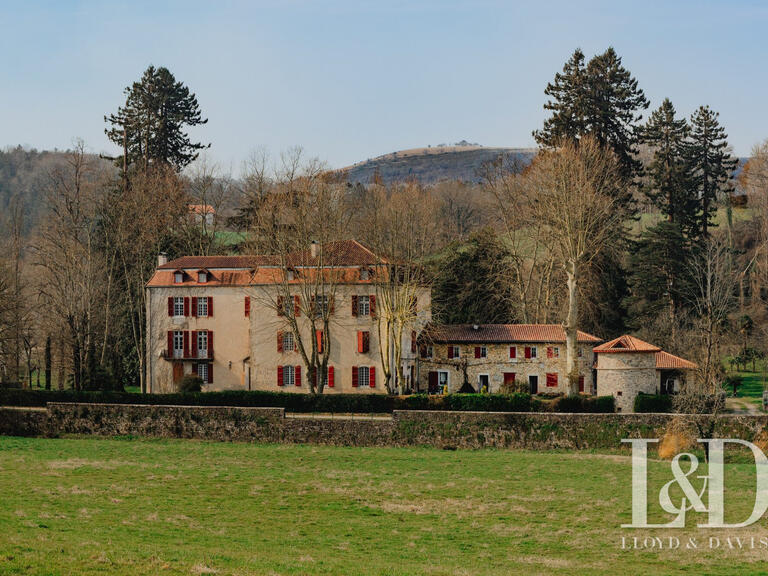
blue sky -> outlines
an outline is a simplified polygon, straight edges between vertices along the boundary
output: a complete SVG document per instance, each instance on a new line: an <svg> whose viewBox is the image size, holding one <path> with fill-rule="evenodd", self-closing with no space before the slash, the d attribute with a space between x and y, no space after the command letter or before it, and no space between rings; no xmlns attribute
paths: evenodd
<svg viewBox="0 0 768 576"><path fill-rule="evenodd" d="M117 109L123 99L122 91L150 64L166 66L195 92L209 123L192 134L212 146L208 156L224 170L238 173L244 160L255 149L266 148L274 155L295 144L336 167L399 149L467 140L487 145L533 146L532 132L545 118L543 89L578 45L589 56L613 45L656 108L666 96L687 116L701 103L718 110L736 154L747 155L752 145L768 137L768 3L755 1L577 2L418 1L189 1L169 2L0 1L0 47L4 56L0 86L0 146L21 144L38 148L66 148L79 137L95 152L115 152L103 133L103 116Z"/></svg>

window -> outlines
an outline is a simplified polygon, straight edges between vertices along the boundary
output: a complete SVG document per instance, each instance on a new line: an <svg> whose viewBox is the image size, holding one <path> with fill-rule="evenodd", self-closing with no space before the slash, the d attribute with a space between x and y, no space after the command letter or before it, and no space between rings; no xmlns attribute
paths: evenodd
<svg viewBox="0 0 768 576"><path fill-rule="evenodd" d="M433 358L433 346L427 346L426 351L426 358Z"/></svg>
<svg viewBox="0 0 768 576"><path fill-rule="evenodd" d="M359 366L358 369L358 386L362 387L365 386L369 386L370 381L369 376L370 372L369 367L365 366Z"/></svg>
<svg viewBox="0 0 768 576"><path fill-rule="evenodd" d="M183 272L178 271L180 272L174 272L174 283L182 283L183 281Z"/></svg>
<svg viewBox="0 0 768 576"><path fill-rule="evenodd" d="M208 383L208 363L198 363L197 366L197 375L204 383Z"/></svg>
<svg viewBox="0 0 768 576"><path fill-rule="evenodd" d="M176 317L184 317L184 297L174 297L173 302L173 315Z"/></svg>
<svg viewBox="0 0 768 576"><path fill-rule="evenodd" d="M459 358L460 356L460 347L458 346L448 346L447 350L449 359Z"/></svg>
<svg viewBox="0 0 768 576"><path fill-rule="evenodd" d="M182 358L184 354L184 344L183 331L173 331L173 358Z"/></svg>
<svg viewBox="0 0 768 576"><path fill-rule="evenodd" d="M287 270L287 280L289 281L293 281L295 277L294 271L292 270Z"/></svg>
<svg viewBox="0 0 768 576"><path fill-rule="evenodd" d="M208 317L208 297L197 297L197 317Z"/></svg>
<svg viewBox="0 0 768 576"><path fill-rule="evenodd" d="M578 347L578 357L582 357L583 354L582 347Z"/></svg>
<svg viewBox="0 0 768 576"><path fill-rule="evenodd" d="M199 271L201 272L198 272L198 283L206 283L207 281L207 272L203 271Z"/></svg>
<svg viewBox="0 0 768 576"><path fill-rule="evenodd" d="M364 268L360 270L360 280L365 281L369 280L369 270Z"/></svg>
<svg viewBox="0 0 768 576"><path fill-rule="evenodd" d="M535 346L530 348L531 353L530 357L533 358L537 358L537 346L536 348Z"/></svg>
<svg viewBox="0 0 768 576"><path fill-rule="evenodd" d="M295 366L283 366L282 374L283 378L282 382L284 386L291 386L295 384Z"/></svg>
<svg viewBox="0 0 768 576"><path fill-rule="evenodd" d="M547 348L547 358L558 358L559 356L559 347L554 347L550 346L548 347Z"/></svg>
<svg viewBox="0 0 768 576"><path fill-rule="evenodd" d="M368 353L370 348L370 332L366 331L358 331L357 335L358 337L358 353Z"/></svg>
<svg viewBox="0 0 768 576"><path fill-rule="evenodd" d="M482 358L487 358L487 347L485 346L480 346L479 349L479 357Z"/></svg>
<svg viewBox="0 0 768 576"><path fill-rule="evenodd" d="M294 336L292 332L284 332L282 335L282 341L283 351L294 351L295 347Z"/></svg>
<svg viewBox="0 0 768 576"><path fill-rule="evenodd" d="M208 358L208 331L198 331L197 334L197 358Z"/></svg>
<svg viewBox="0 0 768 576"><path fill-rule="evenodd" d="M370 296L358 296L357 301L358 299L358 316L366 316L370 315Z"/></svg>
<svg viewBox="0 0 768 576"><path fill-rule="evenodd" d="M517 356L517 350L516 346L511 346L509 349L509 358L515 360L516 360Z"/></svg>
<svg viewBox="0 0 768 576"><path fill-rule="evenodd" d="M315 317L320 318L327 316L329 312L329 296L320 296L315 299L314 307Z"/></svg>

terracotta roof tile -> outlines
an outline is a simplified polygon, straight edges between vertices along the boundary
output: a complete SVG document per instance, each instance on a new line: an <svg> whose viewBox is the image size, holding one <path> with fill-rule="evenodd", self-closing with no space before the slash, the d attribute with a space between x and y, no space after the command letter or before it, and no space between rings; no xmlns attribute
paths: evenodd
<svg viewBox="0 0 768 576"><path fill-rule="evenodd" d="M158 267L158 270L195 269L243 269L247 270L262 266L277 265L277 261L274 257L264 256L183 256Z"/></svg>
<svg viewBox="0 0 768 576"><path fill-rule="evenodd" d="M697 365L694 363L677 356L671 354L662 350L655 352L656 369L696 369Z"/></svg>
<svg viewBox="0 0 768 576"><path fill-rule="evenodd" d="M598 346L594 348L594 351L600 353L615 353L638 352L656 352L661 350L660 348L630 335L624 335Z"/></svg>
<svg viewBox="0 0 768 576"><path fill-rule="evenodd" d="M454 343L465 342L479 343L483 342L492 343L521 342L565 342L566 338L562 325L554 324L458 324L456 325L431 325L426 330L425 337L434 342ZM591 343L600 342L600 338L584 332L578 331L578 341Z"/></svg>

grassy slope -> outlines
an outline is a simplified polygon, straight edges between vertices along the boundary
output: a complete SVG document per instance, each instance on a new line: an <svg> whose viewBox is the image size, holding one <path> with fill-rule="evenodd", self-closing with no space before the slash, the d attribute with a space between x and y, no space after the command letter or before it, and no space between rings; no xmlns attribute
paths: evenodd
<svg viewBox="0 0 768 576"><path fill-rule="evenodd" d="M621 551L619 537L636 534L618 527L629 520L629 457L612 455L484 451L451 452L426 449L377 449L206 443L191 441L133 441L125 439L0 439L0 573L5 574L242 574L370 574L393 575L492 574L665 574L682 571L693 574L763 573L765 551ZM753 492L751 466L728 465L728 491L742 498L734 510L746 518ZM668 464L650 463L655 485L667 480ZM767 535L766 528L751 527L738 535ZM687 532L654 530L653 536L685 536Z"/></svg>

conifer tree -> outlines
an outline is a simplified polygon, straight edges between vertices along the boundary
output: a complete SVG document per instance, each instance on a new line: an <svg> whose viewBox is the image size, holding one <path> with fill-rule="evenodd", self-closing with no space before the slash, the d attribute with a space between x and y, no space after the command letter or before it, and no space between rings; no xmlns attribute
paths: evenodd
<svg viewBox="0 0 768 576"><path fill-rule="evenodd" d="M665 99L660 107L652 113L642 132L642 141L652 149L653 157L647 169L650 182L645 191L650 200L666 215L669 222L677 224L686 236L695 236L698 228L698 200L691 186L686 159L686 140L688 133L688 127L685 119L677 119L675 109L670 99Z"/></svg>
<svg viewBox="0 0 768 576"><path fill-rule="evenodd" d="M702 106L691 116L690 127L690 139L686 154L690 176L690 184L700 203L700 216L698 227L701 235L708 236L711 218L716 209L716 201L718 193L731 190L732 185L730 179L738 161L728 153L727 134L718 121L719 113L713 111L707 106Z"/></svg>
<svg viewBox="0 0 768 576"><path fill-rule="evenodd" d="M170 166L179 171L197 158L200 150L211 146L191 141L186 128L207 123L207 119L203 119L196 96L166 68L149 66L140 80L125 89L126 99L125 105L119 108L117 113L104 117L109 126L105 131L110 140L122 148L124 154L116 161L125 172L133 165L146 170L151 165L160 164Z"/></svg>
<svg viewBox="0 0 768 576"><path fill-rule="evenodd" d="M565 140L576 141L586 136L592 136L600 145L609 147L617 156L622 176L628 186L643 167L636 157L638 139L637 124L642 118L641 111L647 108L649 103L636 80L626 68L613 48L609 48L602 54L596 55L585 65L583 52L578 48L565 65L562 73L556 74L554 81L547 86L544 93L551 98L544 107L552 112L552 116L546 120L542 129L533 133L538 144L546 149L560 145ZM627 186L617 192L624 203L629 204L631 197Z"/></svg>

